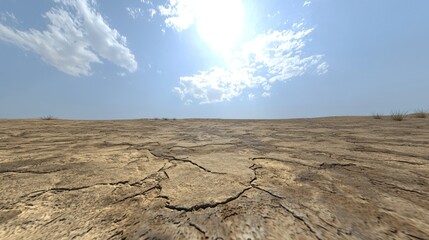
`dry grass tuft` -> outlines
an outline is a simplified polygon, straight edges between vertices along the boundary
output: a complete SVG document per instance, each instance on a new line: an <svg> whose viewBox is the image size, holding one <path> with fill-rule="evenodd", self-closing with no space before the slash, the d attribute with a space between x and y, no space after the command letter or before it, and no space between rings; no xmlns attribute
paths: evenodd
<svg viewBox="0 0 429 240"><path fill-rule="evenodd" d="M41 117L42 120L55 120L56 118L51 115L47 115L49 116Z"/></svg>
<svg viewBox="0 0 429 240"><path fill-rule="evenodd" d="M397 111L393 111L390 116L392 120L397 121L403 121L406 117L407 116L406 112Z"/></svg>
<svg viewBox="0 0 429 240"><path fill-rule="evenodd" d="M378 113L376 113L371 116L375 119L382 119L383 115Z"/></svg>
<svg viewBox="0 0 429 240"><path fill-rule="evenodd" d="M428 111L423 109L419 109L415 111L413 115L414 117L419 118L426 118L428 115Z"/></svg>

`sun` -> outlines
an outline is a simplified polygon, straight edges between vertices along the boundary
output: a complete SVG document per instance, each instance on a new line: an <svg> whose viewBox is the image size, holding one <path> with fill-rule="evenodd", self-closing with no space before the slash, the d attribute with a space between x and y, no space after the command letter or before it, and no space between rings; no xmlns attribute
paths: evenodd
<svg viewBox="0 0 429 240"><path fill-rule="evenodd" d="M196 10L196 27L199 35L207 44L215 50L224 53L231 51L235 46L240 38L243 30L243 25L244 9L241 0L201 0L197 1Z"/></svg>

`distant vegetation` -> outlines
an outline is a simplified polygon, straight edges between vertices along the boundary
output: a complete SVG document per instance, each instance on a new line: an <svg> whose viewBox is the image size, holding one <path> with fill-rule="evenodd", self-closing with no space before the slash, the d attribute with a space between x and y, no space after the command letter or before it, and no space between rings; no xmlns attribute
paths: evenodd
<svg viewBox="0 0 429 240"><path fill-rule="evenodd" d="M49 116L41 117L42 120L53 120L58 119L54 117L51 115L47 115Z"/></svg>
<svg viewBox="0 0 429 240"><path fill-rule="evenodd" d="M413 115L415 116L413 117L420 118L426 118L428 115L428 111L423 109L417 109Z"/></svg>
<svg viewBox="0 0 429 240"><path fill-rule="evenodd" d="M402 121L406 119L407 118L412 118L410 117L417 118L429 118L429 110L426 110L422 108L421 109L417 109L413 112L415 113L408 114L405 112L397 110L396 111L392 111L389 118L395 121ZM372 118L377 119L379 120L384 118L386 116L385 115L378 113L373 113L372 116Z"/></svg>
<svg viewBox="0 0 429 240"><path fill-rule="evenodd" d="M377 113L376 113L372 115L374 119L382 119L382 116L384 115Z"/></svg>
<svg viewBox="0 0 429 240"><path fill-rule="evenodd" d="M401 121L405 119L407 115L407 113L406 112L396 111L392 111L391 116L390 114L391 119L397 121Z"/></svg>
<svg viewBox="0 0 429 240"><path fill-rule="evenodd" d="M161 120L165 121L172 120L178 120L175 118L168 118L164 117L162 118L152 118L152 120Z"/></svg>

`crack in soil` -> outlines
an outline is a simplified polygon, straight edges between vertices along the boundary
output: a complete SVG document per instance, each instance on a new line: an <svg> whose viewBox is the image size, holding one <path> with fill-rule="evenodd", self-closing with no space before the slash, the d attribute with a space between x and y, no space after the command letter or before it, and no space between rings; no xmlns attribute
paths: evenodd
<svg viewBox="0 0 429 240"><path fill-rule="evenodd" d="M249 185L251 185L245 188L236 195L230 197L223 201L210 203L205 203L196 205L189 207L184 207L172 205L167 205L164 207L174 210L179 211L183 211L188 212L197 211L201 209L211 208L218 207L216 206L227 204L239 198L240 197L247 191L254 188L253 182L257 180L256 169L260 168L262 167L255 165L257 164L252 164L249 168L253 170L254 174L254 177L250 180Z"/></svg>
<svg viewBox="0 0 429 240"><path fill-rule="evenodd" d="M316 167L315 166L302 163L290 160L279 159L275 158L267 157L255 157L250 159L253 161L256 160L269 160L285 163L290 163L299 165L308 167L313 168L318 168Z"/></svg>
<svg viewBox="0 0 429 240"><path fill-rule="evenodd" d="M74 187L59 187L42 190L31 192L20 197L21 199L27 197L34 198L42 195L48 192L54 192L56 193L68 191L75 191L89 188L97 186L112 186L121 185L140 186L146 180L155 176L165 169L169 169L165 167L165 163L164 166L158 170L156 172L149 175L138 181L131 183L127 180L123 181L119 181L110 183L98 183L91 185L82 186Z"/></svg>
<svg viewBox="0 0 429 240"><path fill-rule="evenodd" d="M419 195L427 195L427 193L421 192L416 190L403 188L399 186L392 184L381 181L374 179L369 179L369 182L374 185L375 185L379 184L388 186L390 188L398 189L404 191L418 194Z"/></svg>
<svg viewBox="0 0 429 240"><path fill-rule="evenodd" d="M161 158L166 159L170 162L175 161L189 163L199 168L204 171L209 173L216 174L224 175L227 173L212 171L200 165L189 159L181 159L176 157L172 155L162 155L164 154L157 155L153 153L152 152L150 149L144 149L148 151L152 154L152 155L158 158Z"/></svg>
<svg viewBox="0 0 429 240"><path fill-rule="evenodd" d="M322 240L320 233L318 233L308 224L304 218L298 215L293 211L282 204L278 205L280 206L293 216L296 219L303 223L307 228L318 240Z"/></svg>
<svg viewBox="0 0 429 240"><path fill-rule="evenodd" d="M376 147L361 146L357 146L353 148L352 147L351 151L356 151L366 153L372 153L370 152L376 153L380 153L398 156L410 157L415 158L429 160L429 156L422 156L409 153L407 153L396 151L384 149L374 148Z"/></svg>
<svg viewBox="0 0 429 240"><path fill-rule="evenodd" d="M333 168L342 167L356 166L356 164L350 163L343 163L345 164L339 163L328 163L324 162L319 165L320 170L321 169L329 169Z"/></svg>
<svg viewBox="0 0 429 240"><path fill-rule="evenodd" d="M194 223L193 222L189 222L189 225L193 227L199 232L202 234L203 234L204 238L205 239L207 239L208 238L205 231L200 228L202 227L200 227Z"/></svg>
<svg viewBox="0 0 429 240"><path fill-rule="evenodd" d="M114 204L120 203L129 199L133 198L137 196L144 195L149 192L156 189L161 190L162 190L161 186L160 185L156 185L152 187L141 192L128 196L113 203Z"/></svg>
<svg viewBox="0 0 429 240"><path fill-rule="evenodd" d="M428 238L425 238L417 236L413 234L411 234L403 231L401 232L408 236L414 239L421 240L428 240Z"/></svg>
<svg viewBox="0 0 429 240"><path fill-rule="evenodd" d="M198 148L210 146L222 146L235 145L238 143L211 143L207 144L200 145L188 146L182 146L178 145L167 148L170 150L174 148L183 148L187 149Z"/></svg>
<svg viewBox="0 0 429 240"><path fill-rule="evenodd" d="M169 160L172 161L178 161L182 162L189 163L197 167L206 172L214 174L224 175L227 173L219 172L212 171L196 163L191 160L187 159L179 159L173 156L172 157L174 158Z"/></svg>
<svg viewBox="0 0 429 240"><path fill-rule="evenodd" d="M60 214L60 215L52 219L43 225L44 226L46 226L52 223L56 220L65 215L66 214Z"/></svg>
<svg viewBox="0 0 429 240"><path fill-rule="evenodd" d="M278 195L273 193L268 190L262 188L253 184L252 183L252 187L256 189L264 192L276 198L281 199L285 199L285 197L281 196Z"/></svg>
<svg viewBox="0 0 429 240"><path fill-rule="evenodd" d="M91 227L86 231L80 234L78 234L72 237L71 239L75 239L75 238L84 236L86 234L91 231L94 227L93 226Z"/></svg>
<svg viewBox="0 0 429 240"><path fill-rule="evenodd" d="M258 186L255 184L252 183L257 180L257 172L256 174L257 169L261 169L263 167L255 164L251 165L253 166L248 167L253 170L254 174L254 176L252 180L250 182L251 187L260 191L262 191L276 198L281 199L285 199L285 197L281 196L278 195L273 193L268 190L264 189L259 186Z"/></svg>
<svg viewBox="0 0 429 240"><path fill-rule="evenodd" d="M216 202L199 204L189 207L185 207L173 205L167 205L165 206L166 208L178 211L183 211L188 212L197 211L201 209L214 208L220 205L228 204L228 203L233 201L237 199L247 191L253 188L251 187L247 187L245 188L237 194L226 199L225 200Z"/></svg>
<svg viewBox="0 0 429 240"><path fill-rule="evenodd" d="M33 174L48 174L57 172L66 170L68 169L59 169L51 171L41 171L25 170L21 170L17 169L19 170L0 170L0 174L3 173L21 173L26 174L24 173Z"/></svg>
<svg viewBox="0 0 429 240"><path fill-rule="evenodd" d="M304 218L298 215L293 211L282 204L279 204L279 206L286 210L289 213L296 219L303 223L306 227L318 240L322 240L320 234L315 231L307 222ZM285 197L276 194L271 192L271 191L264 189L254 184L253 185L253 181L257 180L257 175L256 170L263 167L259 166L256 166L254 163L250 168L254 171L255 176L254 177L250 183L252 188L253 188L266 193L275 198L283 200ZM261 159L259 158L252 158L252 160L257 159Z"/></svg>
<svg viewBox="0 0 429 240"><path fill-rule="evenodd" d="M108 240L112 239L117 236L122 235L123 235L123 230L121 230L116 232L108 238L106 239Z"/></svg>

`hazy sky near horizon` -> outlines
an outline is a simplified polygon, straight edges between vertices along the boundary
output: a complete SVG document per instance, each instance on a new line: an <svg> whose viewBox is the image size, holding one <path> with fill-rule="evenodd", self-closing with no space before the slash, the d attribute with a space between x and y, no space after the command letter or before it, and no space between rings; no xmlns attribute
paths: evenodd
<svg viewBox="0 0 429 240"><path fill-rule="evenodd" d="M288 118L342 115L370 115L374 113L389 114L392 110L411 111L429 108L429 0L403 0L221 0L43 0L39 1L1 0L0 10L0 118L35 118L49 115L70 119L118 119L164 117L187 118Z"/></svg>

